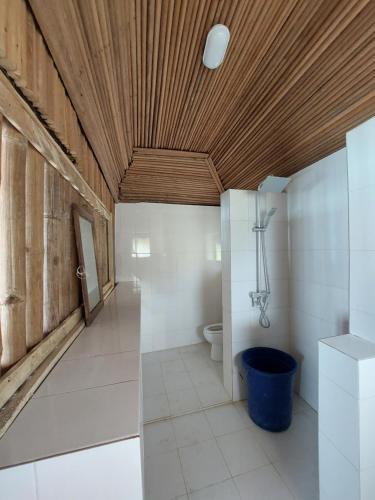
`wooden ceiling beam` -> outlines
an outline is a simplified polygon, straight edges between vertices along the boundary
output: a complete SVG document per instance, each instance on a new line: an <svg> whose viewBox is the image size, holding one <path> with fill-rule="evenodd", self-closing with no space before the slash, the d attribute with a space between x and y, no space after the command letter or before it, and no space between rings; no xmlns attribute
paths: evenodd
<svg viewBox="0 0 375 500"><path fill-rule="evenodd" d="M213 180L217 187L220 194L224 192L225 190L223 186L219 176L211 158L207 158L207 161L206 159L208 169Z"/></svg>

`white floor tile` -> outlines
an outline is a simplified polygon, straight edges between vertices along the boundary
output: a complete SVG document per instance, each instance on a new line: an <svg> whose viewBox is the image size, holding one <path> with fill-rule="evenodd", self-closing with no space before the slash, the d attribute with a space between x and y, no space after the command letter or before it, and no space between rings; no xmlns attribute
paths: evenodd
<svg viewBox="0 0 375 500"><path fill-rule="evenodd" d="M145 379L147 378L158 377L162 377L162 374L161 363L157 362L157 363L142 364L142 377L143 385L145 385Z"/></svg>
<svg viewBox="0 0 375 500"><path fill-rule="evenodd" d="M144 397L144 407L143 409L145 422L151 421L157 419L170 416L170 412L169 403L166 394L162 394L154 396Z"/></svg>
<svg viewBox="0 0 375 500"><path fill-rule="evenodd" d="M159 357L159 353L157 352L148 352L150 353L146 353L142 354L142 360L143 370L144 370L146 366L155 363L160 363Z"/></svg>
<svg viewBox="0 0 375 500"><path fill-rule="evenodd" d="M161 368L164 376L166 377L187 371L184 362L180 359L175 359L177 360L166 361L161 363Z"/></svg>
<svg viewBox="0 0 375 500"><path fill-rule="evenodd" d="M234 405L239 413L244 422L245 422L246 426L254 426L256 425L251 419L248 413L247 403L246 399L242 401L238 401L234 403Z"/></svg>
<svg viewBox="0 0 375 500"><path fill-rule="evenodd" d="M273 466L266 466L233 478L240 493L241 500L295 500L277 473Z"/></svg>
<svg viewBox="0 0 375 500"><path fill-rule="evenodd" d="M223 386L222 374L222 363L210 360L210 346L206 343L201 343L174 349L143 354L143 384L145 415L145 422L169 416L176 416L229 401L229 397ZM164 396L157 401L157 395L167 394L168 404L166 406ZM192 377L197 385L193 385Z"/></svg>
<svg viewBox="0 0 375 500"><path fill-rule="evenodd" d="M146 397L151 396L155 396L161 394L166 393L166 390L163 379L161 375L156 375L152 376L148 375L143 375L143 395Z"/></svg>
<svg viewBox="0 0 375 500"><path fill-rule="evenodd" d="M213 438L214 437L205 415L203 411L198 413L196 413L175 418L172 421L176 437L178 447L190 446Z"/></svg>
<svg viewBox="0 0 375 500"><path fill-rule="evenodd" d="M255 436L250 429L244 429L244 430L222 436L217 438L218 444L223 454L230 471L233 476L241 474L268 464L270 463L264 452L258 443Z"/></svg>
<svg viewBox="0 0 375 500"><path fill-rule="evenodd" d="M222 403L230 400L230 399L222 384L223 383L218 383L214 384L210 383L208 384L202 384L196 387L199 398L201 402L204 407L208 406Z"/></svg>
<svg viewBox="0 0 375 500"><path fill-rule="evenodd" d="M174 430L171 421L167 420L168 421L157 422L145 425L144 430L144 446L145 458L154 455L159 454L177 449L177 445Z"/></svg>
<svg viewBox="0 0 375 500"><path fill-rule="evenodd" d="M179 373L171 374L164 377L164 382L166 389L168 393L186 389L193 388L193 385L189 376L187 372L181 372Z"/></svg>
<svg viewBox="0 0 375 500"><path fill-rule="evenodd" d="M176 360L181 359L181 357L178 349L169 349L167 350L158 351L154 354L157 354L158 359L160 362L164 362Z"/></svg>
<svg viewBox="0 0 375 500"><path fill-rule="evenodd" d="M298 413L293 416L291 427L286 431L278 433L272 433L255 426L252 429L265 452L267 456L272 463L289 459L304 460L307 453L317 453L317 442L318 442L316 425L308 416L303 413Z"/></svg>
<svg viewBox="0 0 375 500"><path fill-rule="evenodd" d="M208 363L208 359L207 357L203 355L198 355L192 354L187 357L188 358L183 357L183 361L186 368L189 372L194 372L198 370L203 370L210 369L210 367Z"/></svg>
<svg viewBox="0 0 375 500"><path fill-rule="evenodd" d="M165 453L145 459L145 495L147 500L172 500L179 496L186 494L186 490L181 470L180 462L177 451L174 451Z"/></svg>
<svg viewBox="0 0 375 500"><path fill-rule="evenodd" d="M312 409L305 400L301 398L298 394L294 394L293 397L293 413L306 412L308 412L312 410Z"/></svg>
<svg viewBox="0 0 375 500"><path fill-rule="evenodd" d="M237 431L241 430L249 426L246 422L242 417L234 404L227 404L208 409L205 412L211 428L215 436L219 436L231 433Z"/></svg>
<svg viewBox="0 0 375 500"><path fill-rule="evenodd" d="M230 475L215 440L211 440L192 446L179 449L183 473L187 487L190 492L212 485L230 478Z"/></svg>
<svg viewBox="0 0 375 500"><path fill-rule="evenodd" d="M203 384L214 383L220 383L222 386L222 380L223 380L220 376L218 372L215 368L211 368L208 366L203 367L197 367L193 370L188 373L190 373L190 377L194 385L197 386Z"/></svg>
<svg viewBox="0 0 375 500"><path fill-rule="evenodd" d="M195 410L199 410L202 406L200 400L196 391L193 387L188 389L182 390L174 392L169 392L167 395L169 402L171 414L176 416L181 415L187 412Z"/></svg>
<svg viewBox="0 0 375 500"><path fill-rule="evenodd" d="M290 490L298 500L317 500L319 497L319 485L318 462L318 457L316 453L305 454L305 459L287 459L273 464L279 474Z"/></svg>
<svg viewBox="0 0 375 500"><path fill-rule="evenodd" d="M192 345L181 347L178 349L180 354L182 358L187 358L190 356L202 355L206 357L207 355L209 358L210 348L211 350L210 344L206 343L208 342L204 342L202 343L192 344Z"/></svg>
<svg viewBox="0 0 375 500"><path fill-rule="evenodd" d="M232 479L230 479L220 483L216 484L190 494L190 500L241 500L237 489Z"/></svg>

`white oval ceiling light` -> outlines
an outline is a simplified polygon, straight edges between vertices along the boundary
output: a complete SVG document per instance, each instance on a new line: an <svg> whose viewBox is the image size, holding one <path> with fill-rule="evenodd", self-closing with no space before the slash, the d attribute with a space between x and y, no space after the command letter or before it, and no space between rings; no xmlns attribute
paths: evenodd
<svg viewBox="0 0 375 500"><path fill-rule="evenodd" d="M207 35L207 37L203 57L203 63L207 68L211 69L215 69L219 67L222 63L224 59L227 48L229 43L230 35L229 29L225 25L217 24L211 28Z"/></svg>

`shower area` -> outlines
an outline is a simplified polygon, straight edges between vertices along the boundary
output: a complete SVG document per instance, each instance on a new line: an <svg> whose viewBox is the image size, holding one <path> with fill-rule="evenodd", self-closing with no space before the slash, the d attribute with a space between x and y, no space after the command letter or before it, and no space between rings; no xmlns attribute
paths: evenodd
<svg viewBox="0 0 375 500"><path fill-rule="evenodd" d="M259 346L272 347L286 351L289 351L289 277L288 254L288 227L286 194L282 192L290 179L270 176L260 185L257 191L229 190L221 196L222 280L223 312L223 362L224 384L228 393L232 395L234 401L244 399L246 395L241 366L240 352L251 347Z"/></svg>

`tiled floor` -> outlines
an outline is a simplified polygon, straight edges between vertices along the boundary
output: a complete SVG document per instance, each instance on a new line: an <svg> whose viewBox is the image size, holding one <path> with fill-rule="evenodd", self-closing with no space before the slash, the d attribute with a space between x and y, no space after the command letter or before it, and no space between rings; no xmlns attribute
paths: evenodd
<svg viewBox="0 0 375 500"><path fill-rule="evenodd" d="M175 418L168 418L162 421L148 424L144 426L146 500L318 500L317 429L317 417L315 412L300 399L296 398L293 421L289 430L282 433L269 433L255 426L247 415L245 402L229 403ZM183 366L179 363L174 363L176 373L181 373L176 369ZM182 360L178 358L169 361Z"/></svg>
<svg viewBox="0 0 375 500"><path fill-rule="evenodd" d="M142 359L143 392L144 404L144 421L148 422L172 416L178 416L225 402L231 400L224 388L222 380L222 363L210 360L210 345L206 342L185 347L143 354Z"/></svg>

